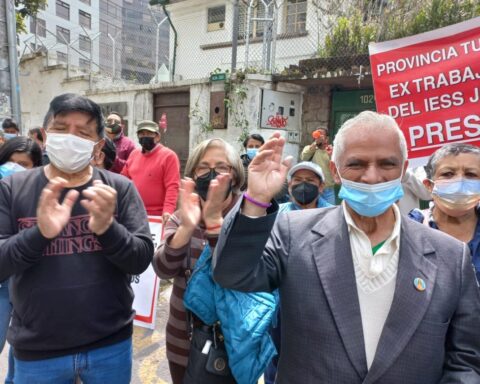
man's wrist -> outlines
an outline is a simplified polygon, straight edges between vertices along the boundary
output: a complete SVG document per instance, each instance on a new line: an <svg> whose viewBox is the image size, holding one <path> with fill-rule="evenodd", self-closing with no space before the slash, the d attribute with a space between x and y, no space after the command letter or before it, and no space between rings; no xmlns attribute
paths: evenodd
<svg viewBox="0 0 480 384"><path fill-rule="evenodd" d="M241 214L245 216L247 216L251 218L262 217L266 215L266 208L261 207L252 203L244 198L241 210Z"/></svg>

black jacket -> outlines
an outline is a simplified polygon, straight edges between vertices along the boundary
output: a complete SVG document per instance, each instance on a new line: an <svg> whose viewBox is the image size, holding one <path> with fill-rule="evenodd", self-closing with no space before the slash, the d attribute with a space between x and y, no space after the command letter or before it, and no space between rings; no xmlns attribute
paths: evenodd
<svg viewBox="0 0 480 384"><path fill-rule="evenodd" d="M93 179L100 179L117 190L117 204L114 222L106 232L100 236L93 234L88 227L89 214L80 204L81 197L76 202L69 222L60 235L52 240L43 237L37 226L36 212L39 196L48 182L42 167L15 174L0 181L0 281L10 276L10 293L13 306L12 323L8 333L8 340L13 346L17 357L24 360L34 360L66 355L89 350L123 341L131 336L134 313L132 309L133 295L130 285L130 275L142 273L149 266L153 253L153 245L146 214L143 204L133 184L127 178L102 170L94 169ZM92 185L92 181L76 189L80 192Z"/></svg>

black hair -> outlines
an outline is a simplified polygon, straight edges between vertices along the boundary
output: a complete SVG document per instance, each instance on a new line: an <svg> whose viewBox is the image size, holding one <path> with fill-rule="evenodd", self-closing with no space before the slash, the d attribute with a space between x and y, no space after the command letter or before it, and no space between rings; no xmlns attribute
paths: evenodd
<svg viewBox="0 0 480 384"><path fill-rule="evenodd" d="M43 144L43 136L40 127L33 127L35 128L31 128L28 133L33 136L38 140L42 142Z"/></svg>
<svg viewBox="0 0 480 384"><path fill-rule="evenodd" d="M47 129L50 122L53 118L53 111L51 110L49 110L45 116L43 122L42 126L45 130Z"/></svg>
<svg viewBox="0 0 480 384"><path fill-rule="evenodd" d="M2 129L4 130L10 128L14 128L18 133L19 131L19 129L17 124L14 120L10 118L7 118L3 120L2 125Z"/></svg>
<svg viewBox="0 0 480 384"><path fill-rule="evenodd" d="M108 113L107 118L109 114L110 115L113 114L119 117L122 123L123 123L123 117L119 112L115 111L110 111L112 112Z"/></svg>
<svg viewBox="0 0 480 384"><path fill-rule="evenodd" d="M263 137L259 134L251 134L244 140L243 144L244 148L247 148L248 141L251 139L253 139L261 142L262 146L265 142L265 141Z"/></svg>
<svg viewBox="0 0 480 384"><path fill-rule="evenodd" d="M34 167L42 166L42 151L39 145L33 140L29 138L23 136L19 136L6 141L4 145L0 147L0 165L2 165L9 161L12 155L17 152L21 153L25 153L29 156L32 161Z"/></svg>
<svg viewBox="0 0 480 384"><path fill-rule="evenodd" d="M102 151L105 155L104 164L104 168L109 171L112 167L115 161L116 155L116 149L115 145L113 141L107 137L104 138L105 142L105 143L102 149Z"/></svg>
<svg viewBox="0 0 480 384"><path fill-rule="evenodd" d="M86 97L76 94L70 93L66 93L56 97L51 101L49 109L44 120L44 125L46 120L48 126L49 120L47 120L47 116L53 117L53 118L62 113L75 112L83 112L89 114L96 121L98 137L104 138L104 125L102 113L99 105Z"/></svg>

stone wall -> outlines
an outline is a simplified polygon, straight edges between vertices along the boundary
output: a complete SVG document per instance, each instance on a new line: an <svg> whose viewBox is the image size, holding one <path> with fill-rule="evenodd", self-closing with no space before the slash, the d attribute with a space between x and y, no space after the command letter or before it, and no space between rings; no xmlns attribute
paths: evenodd
<svg viewBox="0 0 480 384"><path fill-rule="evenodd" d="M302 130L301 147L311 143L313 139L312 138L311 133L320 126L330 128L329 124L331 104L331 87L328 85L317 85L313 86L309 86L304 94L303 105Z"/></svg>

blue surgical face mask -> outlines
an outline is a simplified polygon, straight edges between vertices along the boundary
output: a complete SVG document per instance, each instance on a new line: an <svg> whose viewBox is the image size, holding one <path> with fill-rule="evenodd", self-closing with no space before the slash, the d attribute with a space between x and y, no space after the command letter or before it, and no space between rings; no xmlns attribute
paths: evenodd
<svg viewBox="0 0 480 384"><path fill-rule="evenodd" d="M9 140L18 136L17 134L13 133L4 133L4 138L7 140Z"/></svg>
<svg viewBox="0 0 480 384"><path fill-rule="evenodd" d="M355 182L341 178L342 184L339 194L339 197L345 200L350 207L357 213L362 216L371 217L379 216L383 213L398 200L403 197L404 194L401 181L403 174L398 179L376 184L368 184Z"/></svg>
<svg viewBox="0 0 480 384"><path fill-rule="evenodd" d="M476 206L480 199L480 180L476 179L472 179L456 178L457 179L441 180L434 181L434 186L432 191L432 195L438 198L443 204L452 209L461 209L468 210Z"/></svg>
<svg viewBox="0 0 480 384"><path fill-rule="evenodd" d="M246 152L248 157L249 157L250 161L251 160L256 156L258 152L258 148L247 148Z"/></svg>
<svg viewBox="0 0 480 384"><path fill-rule="evenodd" d="M6 177L10 175L19 172L24 171L27 169L14 162L7 162L0 166L0 179Z"/></svg>

